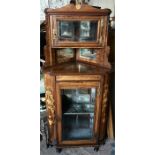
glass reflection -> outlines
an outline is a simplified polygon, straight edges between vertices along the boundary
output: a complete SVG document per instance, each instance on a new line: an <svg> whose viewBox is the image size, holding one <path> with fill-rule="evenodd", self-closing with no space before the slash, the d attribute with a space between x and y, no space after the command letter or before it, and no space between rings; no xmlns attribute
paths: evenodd
<svg viewBox="0 0 155 155"><path fill-rule="evenodd" d="M59 63L66 62L74 58L74 50L70 48L65 48L67 49L57 49L56 53L57 51L57 62Z"/></svg>
<svg viewBox="0 0 155 155"><path fill-rule="evenodd" d="M96 51L93 49L80 49L80 57L90 60L96 60Z"/></svg>
<svg viewBox="0 0 155 155"><path fill-rule="evenodd" d="M98 22L96 21L59 21L59 35L58 39L60 40L77 41L96 41L97 35L97 28Z"/></svg>
<svg viewBox="0 0 155 155"><path fill-rule="evenodd" d="M74 29L73 22L62 21L64 22L60 22L60 36L66 38L72 38L73 37Z"/></svg>
<svg viewBox="0 0 155 155"><path fill-rule="evenodd" d="M87 89L63 89L61 90L62 108L62 139L65 140L74 140L91 139L93 138L93 134L94 116L95 101L96 95L96 89L94 88L89 88Z"/></svg>

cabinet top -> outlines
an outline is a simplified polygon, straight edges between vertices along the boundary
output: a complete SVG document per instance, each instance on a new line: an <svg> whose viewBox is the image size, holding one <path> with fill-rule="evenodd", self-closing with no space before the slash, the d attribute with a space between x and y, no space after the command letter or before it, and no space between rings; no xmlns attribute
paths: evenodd
<svg viewBox="0 0 155 155"><path fill-rule="evenodd" d="M63 63L63 65L61 64L55 66L49 67L45 67L44 69L44 73L50 72L49 73L52 75L102 75L106 73L110 73L112 71L109 69L105 68L96 66L83 63L79 62L71 62L69 63Z"/></svg>
<svg viewBox="0 0 155 155"><path fill-rule="evenodd" d="M87 15L85 14L90 15L110 15L111 11L110 9L99 9L91 6L87 4L82 4L81 8L80 9L76 9L76 6L74 4L70 4L68 5L67 5L63 7L55 9L47 8L46 7L45 12L46 14L57 15L63 15L61 14L66 15Z"/></svg>

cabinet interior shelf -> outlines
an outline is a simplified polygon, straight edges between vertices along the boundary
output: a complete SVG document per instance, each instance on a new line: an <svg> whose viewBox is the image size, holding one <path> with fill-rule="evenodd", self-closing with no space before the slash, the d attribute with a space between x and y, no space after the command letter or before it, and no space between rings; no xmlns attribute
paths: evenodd
<svg viewBox="0 0 155 155"><path fill-rule="evenodd" d="M95 114L92 112L88 112L86 113L82 112L84 113L80 113L76 112L78 113L64 113L64 115L84 115Z"/></svg>

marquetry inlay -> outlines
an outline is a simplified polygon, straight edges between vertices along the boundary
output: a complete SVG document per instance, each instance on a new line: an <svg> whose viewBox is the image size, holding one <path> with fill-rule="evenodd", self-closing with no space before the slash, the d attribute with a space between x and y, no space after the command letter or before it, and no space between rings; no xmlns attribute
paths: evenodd
<svg viewBox="0 0 155 155"><path fill-rule="evenodd" d="M47 88L46 90L45 97L46 103L48 114L48 119L49 125L51 125L55 124L55 108L53 95L51 89Z"/></svg>

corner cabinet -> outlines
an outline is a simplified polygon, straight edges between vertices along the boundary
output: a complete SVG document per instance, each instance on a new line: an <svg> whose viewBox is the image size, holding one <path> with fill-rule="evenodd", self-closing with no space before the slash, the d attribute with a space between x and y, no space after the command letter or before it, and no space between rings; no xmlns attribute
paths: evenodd
<svg viewBox="0 0 155 155"><path fill-rule="evenodd" d="M107 46L108 26L109 16L111 12L109 9L98 9L83 3L81 9L77 9L73 3L58 9L45 9L46 17L46 40L47 44L44 49L46 61L44 68L44 74L46 93L46 105L48 116L49 137L48 142L49 145L55 145L58 150L64 147L79 146L93 146L96 148L103 143L106 137L107 119L109 77L111 70L111 66L108 60L108 56L111 48Z"/></svg>

